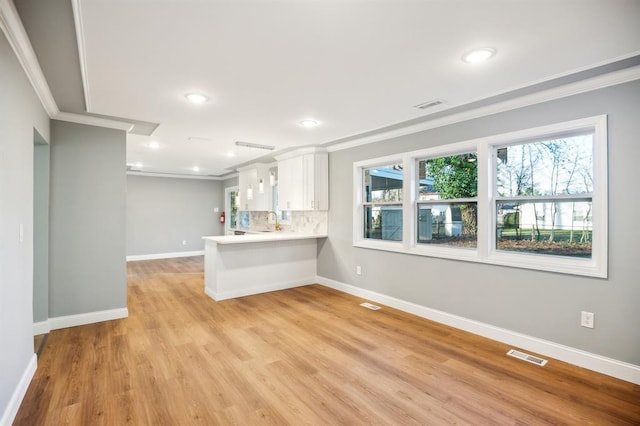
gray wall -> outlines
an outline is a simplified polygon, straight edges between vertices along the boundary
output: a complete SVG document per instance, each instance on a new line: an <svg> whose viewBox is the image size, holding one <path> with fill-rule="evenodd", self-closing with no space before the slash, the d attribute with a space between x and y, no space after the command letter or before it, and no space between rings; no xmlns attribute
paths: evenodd
<svg viewBox="0 0 640 426"><path fill-rule="evenodd" d="M51 120L50 241L49 316L55 317L101 311L126 307L125 203L126 199L126 135L124 131Z"/></svg>
<svg viewBox="0 0 640 426"><path fill-rule="evenodd" d="M5 415L11 398L33 356L33 313L32 309L33 273L33 173L34 127L45 140L49 140L49 120L3 33L0 32L0 315L0 420ZM19 242L19 227L22 223L24 228L24 242Z"/></svg>
<svg viewBox="0 0 640 426"><path fill-rule="evenodd" d="M236 177L230 178L223 181L223 188L225 188L237 186L239 185L239 179L236 175Z"/></svg>
<svg viewBox="0 0 640 426"><path fill-rule="evenodd" d="M319 245L318 272L321 276L446 312L634 364L640 365L640 262L638 258L640 239L637 194L640 123L640 81L630 83L426 131L330 154L330 191L329 238ZM357 248L352 246L353 184L353 162L386 155L565 121L607 113L609 122L609 276L607 280L448 260ZM581 310L595 312L596 329L582 328L579 323ZM355 275L355 265L362 265L363 275Z"/></svg>
<svg viewBox="0 0 640 426"><path fill-rule="evenodd" d="M223 227L219 221L219 215L224 209L224 193L222 182L210 180L154 177L127 175L127 255L144 255L204 250L203 236L223 234ZM218 208L219 212L214 212L214 208ZM186 245L182 244L186 239Z"/></svg>
<svg viewBox="0 0 640 426"><path fill-rule="evenodd" d="M49 317L48 312L49 290L49 207L50 201L49 197L50 157L50 146L41 141L41 137L36 133L34 137L34 237L33 296L33 322L39 322L46 321Z"/></svg>

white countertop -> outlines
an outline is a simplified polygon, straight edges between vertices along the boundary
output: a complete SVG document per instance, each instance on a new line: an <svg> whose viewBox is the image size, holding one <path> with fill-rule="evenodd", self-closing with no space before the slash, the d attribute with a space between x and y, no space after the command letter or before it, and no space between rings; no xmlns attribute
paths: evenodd
<svg viewBox="0 0 640 426"><path fill-rule="evenodd" d="M250 233L243 235L211 236L202 237L205 240L214 242L218 244L233 244L254 243L278 241L292 240L326 238L327 234L314 234L291 232L283 231L285 232L270 232Z"/></svg>

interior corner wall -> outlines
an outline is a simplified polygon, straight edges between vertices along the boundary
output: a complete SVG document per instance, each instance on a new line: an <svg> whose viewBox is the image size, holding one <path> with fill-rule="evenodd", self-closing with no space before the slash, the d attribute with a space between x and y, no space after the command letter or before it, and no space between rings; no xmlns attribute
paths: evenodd
<svg viewBox="0 0 640 426"><path fill-rule="evenodd" d="M48 307L49 299L49 208L50 146L46 143L38 142L38 136L36 133L34 151L34 223L33 284L33 322L37 323L47 321L49 317Z"/></svg>
<svg viewBox="0 0 640 426"><path fill-rule="evenodd" d="M33 280L33 177L34 128L44 139L49 140L49 119L7 40L4 33L0 32L0 323L0 424L12 421L21 398L31 377L29 372L36 367L33 343L33 309L32 302ZM23 240L19 240L21 224L23 229Z"/></svg>
<svg viewBox="0 0 640 426"><path fill-rule="evenodd" d="M330 206L327 240L319 244L318 275L340 282L462 317L640 366L640 328L637 323L640 313L640 281L638 203L634 189L638 181L639 136L640 81L627 83L383 141L330 153ZM608 114L609 190L609 279L601 279L396 253L353 247L353 163L357 161L582 118ZM594 329L580 327L580 314L582 310L595 313L596 325ZM355 275L356 265L362 266L362 275Z"/></svg>
<svg viewBox="0 0 640 426"><path fill-rule="evenodd" d="M225 231L219 220L219 215L224 209L224 190L221 181L198 179L158 177L127 175L127 208L126 212L127 228L127 256L152 255L199 251L204 250L203 236L220 235ZM218 212L213 211L218 207Z"/></svg>
<svg viewBox="0 0 640 426"><path fill-rule="evenodd" d="M223 189L225 188L237 186L239 185L239 179L236 175L236 177L230 178L223 181Z"/></svg>
<svg viewBox="0 0 640 426"><path fill-rule="evenodd" d="M50 187L50 249L49 318L126 308L126 255L125 251L126 207L126 135L124 131L52 120L51 124Z"/></svg>

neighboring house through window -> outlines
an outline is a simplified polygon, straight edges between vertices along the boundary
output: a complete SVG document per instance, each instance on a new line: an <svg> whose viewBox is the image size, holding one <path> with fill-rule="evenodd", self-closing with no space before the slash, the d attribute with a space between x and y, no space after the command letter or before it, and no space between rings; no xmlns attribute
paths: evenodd
<svg viewBox="0 0 640 426"><path fill-rule="evenodd" d="M354 246L416 254L599 277L607 277L607 138L606 115L535 128L354 163Z"/></svg>

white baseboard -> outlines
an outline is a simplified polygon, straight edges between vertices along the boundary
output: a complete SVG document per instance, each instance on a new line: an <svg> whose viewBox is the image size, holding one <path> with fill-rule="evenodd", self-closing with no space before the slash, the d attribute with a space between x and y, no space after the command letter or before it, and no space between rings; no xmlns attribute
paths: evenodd
<svg viewBox="0 0 640 426"><path fill-rule="evenodd" d="M43 334L46 334L50 332L51 328L49 320L45 320L45 321L33 323L33 335L35 336Z"/></svg>
<svg viewBox="0 0 640 426"><path fill-rule="evenodd" d="M253 287L246 289L229 291L217 292L205 286L205 293L210 297L216 301L219 301L258 294L275 291L288 289L307 285L316 282L316 277L311 277L299 280L276 283L264 286Z"/></svg>
<svg viewBox="0 0 640 426"><path fill-rule="evenodd" d="M428 319L523 349L527 350L591 370L640 385L640 366L613 359L509 330L476 321L423 306L326 278L318 275L316 282L323 285L349 294L376 302Z"/></svg>
<svg viewBox="0 0 640 426"><path fill-rule="evenodd" d="M24 371L20 380L14 391L8 404L0 419L0 426L10 426L13 422L29 386L32 379L37 368L37 357L35 353L31 357L29 363Z"/></svg>
<svg viewBox="0 0 640 426"><path fill-rule="evenodd" d="M50 329L54 330L83 325L124 318L128 317L128 308L120 308L118 309L114 309L80 314L49 318Z"/></svg>
<svg viewBox="0 0 640 426"><path fill-rule="evenodd" d="M198 251L193 251L177 252L165 253L142 255L136 255L126 256L126 261L150 260L183 257L187 257L204 255L204 250L200 250Z"/></svg>

